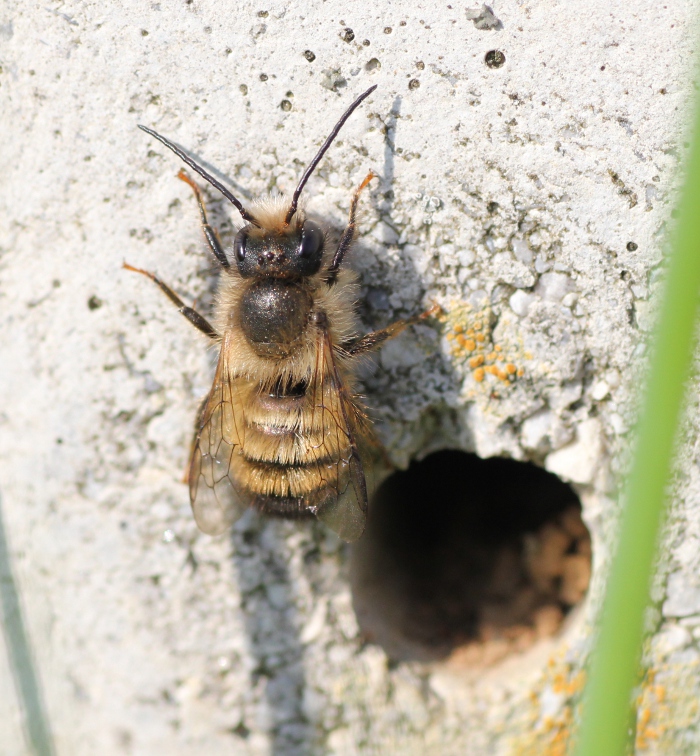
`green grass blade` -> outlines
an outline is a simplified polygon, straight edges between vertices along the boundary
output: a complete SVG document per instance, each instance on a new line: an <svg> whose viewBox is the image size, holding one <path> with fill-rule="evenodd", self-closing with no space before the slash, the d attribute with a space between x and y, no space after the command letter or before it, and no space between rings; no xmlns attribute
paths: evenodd
<svg viewBox="0 0 700 756"><path fill-rule="evenodd" d="M0 631L4 636L11 671L14 679L19 707L23 715L23 722L28 751L33 756L51 756L55 753L46 709L43 699L40 677L36 669L29 636L25 625L18 587L13 572L3 516L2 498L0 496ZM5 749L0 745L0 753L6 753ZM3 709L7 709L7 704L3 704ZM0 709L0 716L4 715Z"/></svg>
<svg viewBox="0 0 700 756"><path fill-rule="evenodd" d="M598 640L591 659L588 682L584 695L581 725L575 752L579 756L617 756L626 753L632 689L638 680L638 669L643 633L643 614L649 600L649 589L664 506L665 488L669 479L685 384L689 371L695 343L694 337L700 289L700 114L698 110L673 251L670 259L666 285L658 323L653 339L649 374L637 435L635 454L627 486L618 547L612 562L603 606Z"/></svg>

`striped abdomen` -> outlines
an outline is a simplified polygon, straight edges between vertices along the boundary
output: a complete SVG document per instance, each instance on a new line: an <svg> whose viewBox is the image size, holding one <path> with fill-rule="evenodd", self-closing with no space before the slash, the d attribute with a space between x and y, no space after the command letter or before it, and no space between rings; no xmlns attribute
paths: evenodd
<svg viewBox="0 0 700 756"><path fill-rule="evenodd" d="M244 411L240 414L242 426L239 430L240 445L233 454L231 473L236 482L250 496L252 505L270 514L301 516L315 514L319 506L338 496L347 485L348 461L350 457L350 446L340 408L337 390L332 384L331 377L326 375L314 385L299 384L292 387L277 386L273 391L263 392L260 387L248 384Z"/></svg>

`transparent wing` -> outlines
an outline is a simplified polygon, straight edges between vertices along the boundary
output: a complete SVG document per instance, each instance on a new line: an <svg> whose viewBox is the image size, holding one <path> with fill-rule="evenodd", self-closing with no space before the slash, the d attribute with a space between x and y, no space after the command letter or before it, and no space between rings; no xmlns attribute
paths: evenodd
<svg viewBox="0 0 700 756"><path fill-rule="evenodd" d="M236 485L233 473L234 458L243 445L244 428L238 387L230 378L230 372L226 368L227 344L223 342L212 389L197 419L197 424L190 461L188 477L191 504L196 523L203 532L213 536L223 533L246 511L251 497Z"/></svg>
<svg viewBox="0 0 700 756"><path fill-rule="evenodd" d="M364 439L370 432L368 420L348 389L338 365L330 335L326 329L322 329L313 384L314 395L314 413L322 413L321 424L324 430L324 440L314 451L320 476L324 482L325 496L319 501L316 511L316 516L344 540L350 542L358 540L365 529L368 505L368 493L361 452ZM334 457L334 465L328 465L329 456Z"/></svg>
<svg viewBox="0 0 700 756"><path fill-rule="evenodd" d="M273 445L264 454L265 459L277 459L282 469L267 473L251 488L259 494L252 493L240 482L246 479L250 482L250 456L256 445L252 436L249 440L248 463L243 454L246 438L246 407L249 402L245 381L236 381L226 363L227 345L224 341L212 389L198 417L188 475L193 513L198 526L205 533L215 535L225 532L251 505L261 508L258 499L277 485L281 502L292 500L303 510L314 514L344 540L355 541L363 534L367 514L368 494L363 465L364 442L371 434L370 426L361 408L353 399L338 365L329 332L321 327L317 344L315 364L308 386L304 411L295 416L293 437L280 436L280 447L276 448L274 435L266 440ZM284 446L291 441L291 449Z"/></svg>

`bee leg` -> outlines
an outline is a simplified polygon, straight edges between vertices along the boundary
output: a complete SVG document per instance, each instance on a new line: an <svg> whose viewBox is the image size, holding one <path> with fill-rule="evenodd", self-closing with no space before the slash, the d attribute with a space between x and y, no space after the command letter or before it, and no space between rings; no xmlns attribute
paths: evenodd
<svg viewBox="0 0 700 756"><path fill-rule="evenodd" d="M340 266L344 257L351 245L354 239L356 227L356 211L360 196L363 190L376 175L371 171L365 178L354 194L351 203L348 223L342 235L332 261L327 271L325 280L329 287L335 284Z"/></svg>
<svg viewBox="0 0 700 756"><path fill-rule="evenodd" d="M438 305L434 305L426 311L415 316L397 321L385 328L368 334L358 338L348 343L343 344L342 347L350 356L356 356L370 351L380 346L387 341L397 336L408 327L438 313L441 309Z"/></svg>
<svg viewBox="0 0 700 756"><path fill-rule="evenodd" d="M185 305L183 301L177 296L173 290L162 281L154 274L148 271L134 267L124 262L123 267L128 270L139 273L151 279L166 295L175 305L191 324L211 339L216 340L220 339L219 335L208 321L194 309Z"/></svg>
<svg viewBox="0 0 700 756"><path fill-rule="evenodd" d="M193 190L199 207L203 232L211 251L223 267L229 267L229 262L226 256L216 231L208 222L203 198L200 189L187 172L181 169L177 175L178 178L188 184Z"/></svg>

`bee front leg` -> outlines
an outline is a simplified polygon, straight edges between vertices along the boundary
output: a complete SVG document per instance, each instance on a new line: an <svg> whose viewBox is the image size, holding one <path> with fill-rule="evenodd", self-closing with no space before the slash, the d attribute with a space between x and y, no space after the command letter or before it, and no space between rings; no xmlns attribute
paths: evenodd
<svg viewBox="0 0 700 756"><path fill-rule="evenodd" d="M178 178L188 184L192 189L194 193L199 207L202 227L203 232L211 251L224 268L230 266L216 231L209 223L207 217L204 201L200 189L187 172L181 169L177 175Z"/></svg>
<svg viewBox="0 0 700 756"><path fill-rule="evenodd" d="M409 326L417 323L440 312L441 310L440 305L435 305L422 313L407 319L402 319L397 321L385 328L368 334L353 340L342 345L342 348L351 356L359 355L370 351L380 346L387 341L397 336Z"/></svg>
<svg viewBox="0 0 700 756"><path fill-rule="evenodd" d="M194 309L186 305L169 286L162 281L154 274L148 271L134 267L125 262L122 267L128 270L139 273L151 279L166 295L175 305L178 309L187 319L190 323L207 336L213 340L220 340L219 335L208 321Z"/></svg>
<svg viewBox="0 0 700 756"><path fill-rule="evenodd" d="M336 283L337 278L340 266L355 237L356 225L356 217L357 207L361 193L371 180L377 176L371 171L365 178L354 194L351 203L348 223L342 235L332 261L327 270L325 280L329 287Z"/></svg>

